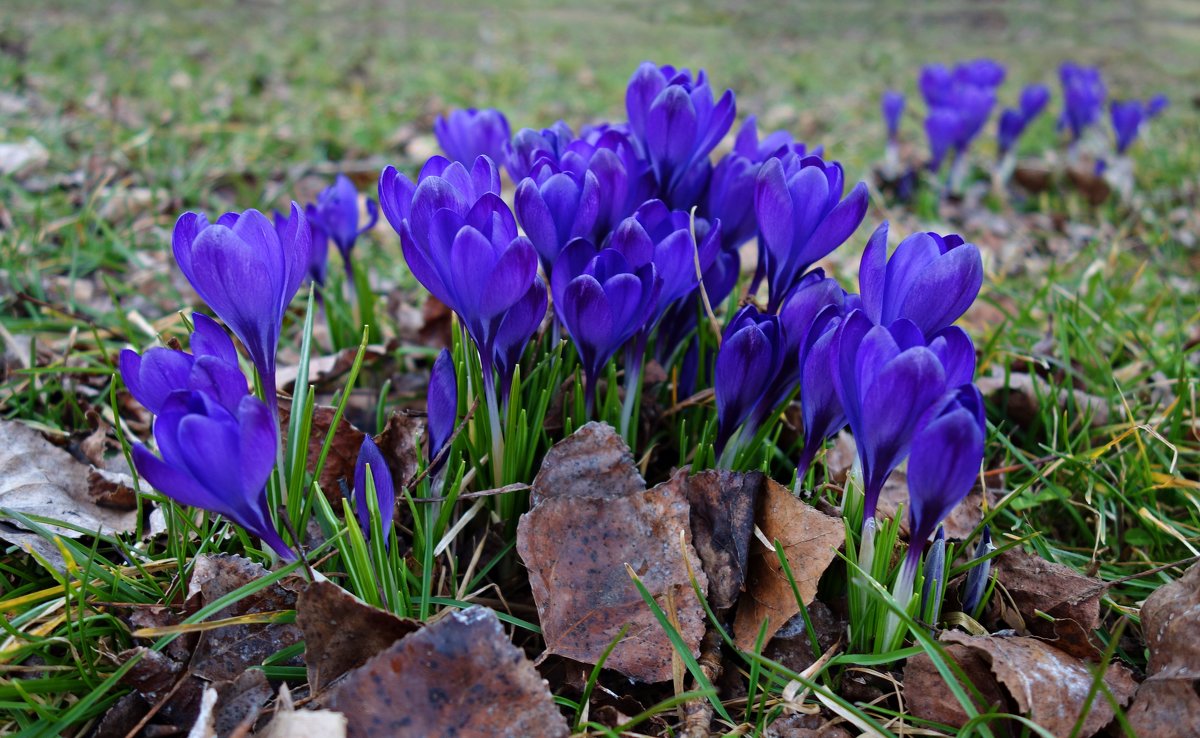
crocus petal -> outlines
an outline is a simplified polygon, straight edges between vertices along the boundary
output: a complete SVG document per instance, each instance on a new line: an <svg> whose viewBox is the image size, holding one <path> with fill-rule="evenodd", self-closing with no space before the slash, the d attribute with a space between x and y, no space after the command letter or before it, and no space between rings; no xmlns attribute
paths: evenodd
<svg viewBox="0 0 1200 738"><path fill-rule="evenodd" d="M926 540L937 526L969 493L978 477L984 450L984 435L975 418L966 409L958 409L941 416L920 430L913 439L907 474L910 496L910 541L917 542Z"/></svg>
<svg viewBox="0 0 1200 738"><path fill-rule="evenodd" d="M983 266L979 250L972 244L964 244L945 253L928 265L911 283L899 307L897 317L905 317L911 320L928 335L951 324L965 313L977 296L983 282Z"/></svg>
<svg viewBox="0 0 1200 738"><path fill-rule="evenodd" d="M367 495L367 477L368 469L373 483L380 516L381 527L386 537L390 535L394 513L395 496L393 480L387 464L380 451L369 435L364 437L356 462L354 476L354 494L357 517L361 528L365 535L370 536L371 528Z"/></svg>
<svg viewBox="0 0 1200 738"><path fill-rule="evenodd" d="M457 423L457 405L458 401L457 380L453 359L448 350L443 349L435 360L430 376L427 395L427 427L429 463L433 462L452 434ZM431 469L431 474L437 471Z"/></svg>
<svg viewBox="0 0 1200 738"><path fill-rule="evenodd" d="M194 358L184 352L163 348L152 348L142 356L129 349L122 350L119 359L119 365L123 381L135 399L153 413L159 413L169 394L173 392L186 389Z"/></svg>
<svg viewBox="0 0 1200 738"><path fill-rule="evenodd" d="M867 243L860 261L859 283L863 309L871 320L878 324L882 322L883 302L885 291L885 280L887 261L887 246L889 227L888 221L883 221L872 234Z"/></svg>

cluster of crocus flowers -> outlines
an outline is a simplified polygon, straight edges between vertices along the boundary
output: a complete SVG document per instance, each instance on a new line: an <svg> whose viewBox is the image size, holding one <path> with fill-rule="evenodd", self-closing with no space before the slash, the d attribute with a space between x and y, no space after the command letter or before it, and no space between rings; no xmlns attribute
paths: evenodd
<svg viewBox="0 0 1200 738"><path fill-rule="evenodd" d="M1076 153L1078 145L1087 130L1101 121L1108 90L1097 67L1089 67L1066 61L1059 67L1059 77L1062 90L1063 106L1058 125L1060 129L1066 129L1070 136L1072 156Z"/></svg>
<svg viewBox="0 0 1200 738"><path fill-rule="evenodd" d="M1002 181L1007 179L1015 165L1017 143L1028 127L1044 110L1049 102L1050 92L1046 85L1032 84L1022 89L1018 106L1006 108L1001 112L997 126L997 150L998 162L997 171Z"/></svg>
<svg viewBox="0 0 1200 738"><path fill-rule="evenodd" d="M1004 67L991 59L978 59L959 63L951 69L941 65L928 65L920 71L919 87L928 109L925 126L930 152L929 170L939 171L948 153L953 155L947 185L948 191L955 193L960 192L968 170L967 151L986 124L996 103L997 89L1004 81L1006 74Z"/></svg>
<svg viewBox="0 0 1200 738"><path fill-rule="evenodd" d="M434 123L434 132L440 146L450 160L469 164L481 156L487 156L494 161L501 161L511 136L509 124L506 117L499 110L487 108L483 109L470 108L452 111L448 116L438 116Z"/></svg>

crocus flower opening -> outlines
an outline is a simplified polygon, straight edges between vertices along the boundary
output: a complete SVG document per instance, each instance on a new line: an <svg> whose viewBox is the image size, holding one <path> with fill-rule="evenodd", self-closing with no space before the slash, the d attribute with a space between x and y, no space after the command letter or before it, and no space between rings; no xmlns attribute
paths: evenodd
<svg viewBox="0 0 1200 738"><path fill-rule="evenodd" d="M161 458L139 443L133 446L133 459L138 472L158 490L179 503L221 515L258 537L285 560L295 560L296 554L281 538L272 520L266 494L266 484L275 462L278 432L274 415L264 403L252 395L244 395L232 413L207 393L198 391L178 391L171 394L163 404L154 423L153 433Z"/></svg>
<svg viewBox="0 0 1200 738"><path fill-rule="evenodd" d="M569 241L575 238L586 237L592 233L600 208L600 186L595 174L585 170L579 178L569 173L555 172L547 165L537 167L538 178L528 176L517 186L514 203L517 218L537 252L546 273L550 273L559 254Z"/></svg>
<svg viewBox="0 0 1200 738"><path fill-rule="evenodd" d="M662 284L651 261L635 269L618 249L607 248L597 252L588 241L576 238L564 251L552 276L552 292L563 324L574 341L584 370L587 415L591 417L594 411L598 380L605 366L620 348L650 321L657 302Z"/></svg>
<svg viewBox="0 0 1200 738"><path fill-rule="evenodd" d="M1136 139L1142 124L1146 117L1145 105L1139 100L1125 100L1123 101L1112 101L1110 108L1110 113L1115 139L1117 154L1122 155L1127 153L1128 149Z"/></svg>
<svg viewBox="0 0 1200 738"><path fill-rule="evenodd" d="M1013 149L1017 141L1026 128L1027 121L1022 112L1016 109L1009 108L1002 111L999 119L997 133L997 144L999 156L1003 158Z"/></svg>
<svg viewBox="0 0 1200 738"><path fill-rule="evenodd" d="M713 381L718 420L714 449L720 467L729 469L739 448L757 430L748 423L755 408L761 400L766 388L779 370L783 357L779 316L761 313L752 305L747 305L737 313L726 329L715 362ZM735 434L739 434L737 443L729 445Z"/></svg>
<svg viewBox="0 0 1200 738"><path fill-rule="evenodd" d="M894 90L888 90L883 93L881 100L881 109L887 132L888 143L894 144L897 139L899 126L905 103L904 94Z"/></svg>
<svg viewBox="0 0 1200 738"><path fill-rule="evenodd" d="M378 220L378 208L374 200L368 199L366 203L368 222L359 229L359 213L358 192L351 180L340 173L333 184L321 192L314 207L305 210L311 220L314 220L322 233L332 240L341 254L348 279L353 283L353 269L351 259L351 252L358 237L363 233L373 228Z"/></svg>
<svg viewBox="0 0 1200 738"><path fill-rule="evenodd" d="M755 208L765 255L765 267L768 279L768 311L775 312L811 265L831 252L851 236L865 217L868 202L866 186L861 181L843 199L844 183L842 167L836 162L826 163L820 157L787 155L783 159L773 158L762 166L756 182Z"/></svg>
<svg viewBox="0 0 1200 738"><path fill-rule="evenodd" d="M311 237L310 260L307 277L318 287L323 287L327 278L328 268L328 236L320 225L315 204L309 202L304 209L305 217L309 224ZM276 208L273 212L273 219L277 232L282 240L287 230L289 218ZM321 294L318 289L318 300Z"/></svg>
<svg viewBox="0 0 1200 738"><path fill-rule="evenodd" d="M970 307L982 286L983 274L982 258L977 247L952 234L943 237L933 233L916 233L903 240L891 257L887 257L888 222L883 222L871 236L861 259L859 278L863 309L873 323L887 326L900 319L910 321L927 336L931 336L954 322Z"/></svg>
<svg viewBox="0 0 1200 738"><path fill-rule="evenodd" d="M389 544L394 515L395 495L393 480L387 464L380 451L369 435L364 437L355 466L354 479L354 499L356 514L362 534L369 539L372 534L368 484L368 478L371 481L380 517L380 523L385 545Z"/></svg>
<svg viewBox="0 0 1200 738"><path fill-rule="evenodd" d="M650 162L658 187L658 196L674 208L688 209L695 204L706 186L711 167L707 157L732 126L736 111L733 92L728 90L716 101L703 69L693 75L690 70L644 62L631 77L626 91L626 105L630 129Z"/></svg>
<svg viewBox="0 0 1200 738"><path fill-rule="evenodd" d="M466 164L474 161L480 156L487 156L493 161L505 161L506 150L510 147L511 133L507 119L499 110L470 108L451 111L449 117L439 116L434 123L434 132L440 146L450 160Z"/></svg>
<svg viewBox="0 0 1200 738"><path fill-rule="evenodd" d="M180 391L201 391L231 412L235 412L241 400L248 392L246 379L239 368L236 350L232 341L219 324L205 315L196 312L192 317L194 324L194 331L191 337L192 354L165 348L153 348L140 355L131 349L122 350L119 359L119 367L124 383L134 398L153 413L160 413L171 394Z"/></svg>
<svg viewBox="0 0 1200 738"><path fill-rule="evenodd" d="M503 161L513 181L518 182L530 176L537 165L546 162L558 166L570 143L575 140L574 133L566 123L560 120L549 128L539 131L527 128L519 130L513 137L511 143L506 145Z"/></svg>
<svg viewBox="0 0 1200 738"><path fill-rule="evenodd" d="M798 352L801 407L803 422L804 443L797 464L797 490L824 441L838 433L846 424L846 417L837 394L830 368L833 364L836 330L844 317L843 306L832 304L821 310L808 330Z"/></svg>
<svg viewBox="0 0 1200 738"><path fill-rule="evenodd" d="M900 319L887 326L875 325L863 310L854 310L838 326L831 357L834 388L854 436L861 465L864 497L863 521L873 518L879 495L888 477L907 455L921 417L946 392L946 372L937 354L926 346L920 330L911 321Z"/></svg>
<svg viewBox="0 0 1200 738"><path fill-rule="evenodd" d="M1037 117L1044 110L1050 99L1050 91L1047 86L1040 84L1031 84L1022 89L1019 104L1019 111L1027 123Z"/></svg>
<svg viewBox="0 0 1200 738"><path fill-rule="evenodd" d="M430 376L427 394L427 417L426 430L429 471L430 476L435 478L445 462L445 458L438 458L454 431L458 418L458 401L457 378L453 359L448 350L443 349L435 360Z"/></svg>
<svg viewBox="0 0 1200 738"><path fill-rule="evenodd" d="M961 598L963 612L969 615L974 613L982 602L990 572L991 559L984 558L996 549L992 542L989 525L984 525L980 539L974 550L972 558L973 564L968 572Z"/></svg>
<svg viewBox="0 0 1200 738"><path fill-rule="evenodd" d="M280 231L258 210L224 214L212 225L201 213L185 212L176 223L173 235L174 256L181 270L196 291L243 343L261 378L272 409L275 401L275 357L284 315L311 264L311 232L309 224L294 202L290 216Z"/></svg>

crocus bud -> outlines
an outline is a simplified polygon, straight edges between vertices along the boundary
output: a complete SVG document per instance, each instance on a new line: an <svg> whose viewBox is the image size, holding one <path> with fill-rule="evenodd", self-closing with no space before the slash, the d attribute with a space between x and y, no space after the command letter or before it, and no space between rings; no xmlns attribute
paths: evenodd
<svg viewBox="0 0 1200 738"><path fill-rule="evenodd" d="M923 583L922 587L920 611L925 614L931 627L938 623L943 596L945 573L945 535L943 526L939 526L936 533L935 538L926 556L923 568Z"/></svg>
<svg viewBox="0 0 1200 738"><path fill-rule="evenodd" d="M369 537L371 533L371 525L367 485L368 469L373 486L380 515L380 521L386 545L390 536L394 514L395 496L393 481L388 467L380 451L369 435L364 437L355 466L354 481L354 500L358 522L365 537Z"/></svg>
<svg viewBox="0 0 1200 738"><path fill-rule="evenodd" d="M426 429L429 472L431 476L435 476L446 461L437 458L452 435L458 419L458 401L457 378L453 359L447 349L442 349L434 363L430 376L427 394L427 418Z"/></svg>
<svg viewBox="0 0 1200 738"><path fill-rule="evenodd" d="M442 149L450 160L466 163L473 162L480 156L487 156L494 161L503 161L511 135L507 118L497 109L470 109L452 111L448 117L438 116L434 124L434 133Z"/></svg>
<svg viewBox="0 0 1200 738"><path fill-rule="evenodd" d="M306 211L311 219L315 219L319 225L320 230L332 240L342 256L347 275L352 279L352 265L350 254L359 236L374 227L378 220L378 208L374 200L367 199L368 223L359 229L359 216L358 193L352 182L344 174L339 174L334 183L319 194L315 208Z"/></svg>
<svg viewBox="0 0 1200 738"><path fill-rule="evenodd" d="M905 103L905 99L902 93L894 90L888 90L883 93L881 100L881 108L887 131L888 140L894 142L897 137L899 125Z"/></svg>
<svg viewBox="0 0 1200 738"><path fill-rule="evenodd" d="M974 613L981 603L986 589L990 571L991 559L983 559L995 549L991 539L990 526L985 525L982 531L980 539L976 545L972 559L975 562L968 572L962 595L962 611L969 614Z"/></svg>

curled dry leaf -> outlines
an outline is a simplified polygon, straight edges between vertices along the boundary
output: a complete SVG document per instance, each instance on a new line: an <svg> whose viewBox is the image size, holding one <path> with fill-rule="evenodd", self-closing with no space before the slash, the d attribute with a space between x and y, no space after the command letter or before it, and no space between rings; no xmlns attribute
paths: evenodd
<svg viewBox="0 0 1200 738"><path fill-rule="evenodd" d="M353 365L358 353L358 346L353 346L334 354L312 357L308 365L308 380L310 384L320 387L340 378L349 372ZM278 390L291 393L299 373L299 365L291 364L279 367L275 377ZM386 346L380 344L368 344L364 350L364 366L387 356Z"/></svg>
<svg viewBox="0 0 1200 738"><path fill-rule="evenodd" d="M132 511L99 506L89 495L89 467L78 461L67 452L46 441L37 431L19 422L0 420L0 507L30 515L42 516L74 525L84 530L98 531L103 534L124 533L135 530L136 514ZM53 525L46 525L54 533L74 538L84 534L75 530Z"/></svg>
<svg viewBox="0 0 1200 738"><path fill-rule="evenodd" d="M249 667L262 664L263 660L279 651L300 641L304 635L295 623L269 623L263 624L232 625L202 632L189 665L190 673L211 681L228 681L236 678ZM267 576L267 570L243 557L228 555L201 555L195 559L186 604L193 611L251 582ZM293 578L266 587L213 614L209 620L219 620L254 613L271 612L295 609L300 580Z"/></svg>
<svg viewBox="0 0 1200 738"><path fill-rule="evenodd" d="M1141 610L1142 627L1150 654L1146 680L1140 687L1127 716L1138 735L1169 738L1200 735L1200 644L1195 636L1200 630L1200 564L1193 564L1181 578L1156 590L1146 601Z"/></svg>
<svg viewBox="0 0 1200 738"><path fill-rule="evenodd" d="M676 474L685 476L686 495L691 508L690 525L694 545L709 581L708 599L715 612L731 608L745 585L757 501L766 483L766 476L758 472L742 473L721 470L708 470L688 477L685 470Z"/></svg>
<svg viewBox="0 0 1200 738"><path fill-rule="evenodd" d="M806 605L814 600L819 580L844 542L845 533L843 522L812 507L772 480L766 479L766 488L759 501L758 526L767 541L780 542L802 599ZM766 642L790 619L800 612L794 592L775 551L756 537L751 543L751 554L745 595L740 598L734 623L734 636L738 647L747 650L752 649L762 622L767 621Z"/></svg>
<svg viewBox="0 0 1200 738"><path fill-rule="evenodd" d="M1099 627L1100 599L1106 588L1101 580L1081 575L1067 567L1012 548L998 558L995 569L998 581L1011 599L1023 621L1006 623L1010 627L1028 629L1029 634L1052 643L1059 649L1080 658L1095 659L1101 654L1091 639L1092 631ZM1045 615L1051 616L1055 620L1046 620Z"/></svg>
<svg viewBox="0 0 1200 738"><path fill-rule="evenodd" d="M473 607L451 614L406 637L349 674L333 688L326 707L346 715L348 737L373 736L413 737L452 735L467 738L493 736L520 738L561 738L570 732L545 683L531 662L509 641L493 611L480 607Z"/></svg>
<svg viewBox="0 0 1200 738"><path fill-rule="evenodd" d="M301 592L297 602L297 623L302 631L306 646L305 655L310 689L314 694L347 672L362 665L406 635L419 629L420 622L400 618L363 602L331 581L310 582Z"/></svg>
<svg viewBox="0 0 1200 738"><path fill-rule="evenodd" d="M708 582L691 542L688 505L682 475L646 491L628 449L610 426L591 422L550 450L533 486L534 507L519 520L516 549L526 565L548 652L593 665L626 625L627 631L604 665L645 683L671 679L673 645L626 572L627 563L666 612L675 614L682 638L695 657L705 629L704 612L692 589L688 573L689 562L703 592Z"/></svg>
<svg viewBox="0 0 1200 738"><path fill-rule="evenodd" d="M1000 696L1012 701L1004 709L1025 715L1054 735L1070 735L1085 705L1094 680L1093 673L1086 663L1036 639L1023 637L974 636L948 631L941 637L948 645L948 654L958 662L981 693L987 706L994 705ZM925 654L909 659L904 675L905 697L910 709L917 716L961 727L967 718ZM1114 662L1106 669L1104 681L1119 705L1127 705L1137 687L1130 670ZM1098 694L1093 699L1078 736L1087 738L1105 727L1115 716L1107 700Z"/></svg>

